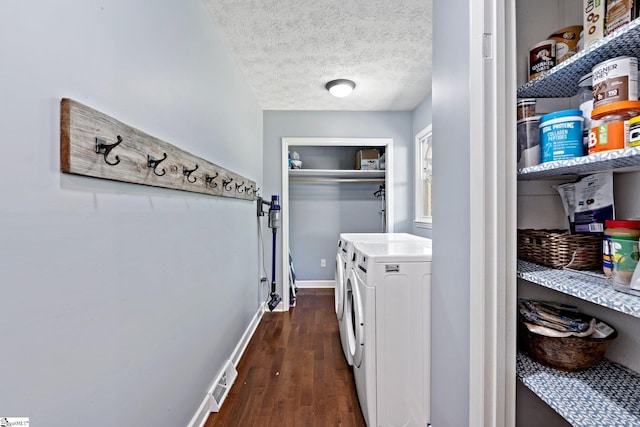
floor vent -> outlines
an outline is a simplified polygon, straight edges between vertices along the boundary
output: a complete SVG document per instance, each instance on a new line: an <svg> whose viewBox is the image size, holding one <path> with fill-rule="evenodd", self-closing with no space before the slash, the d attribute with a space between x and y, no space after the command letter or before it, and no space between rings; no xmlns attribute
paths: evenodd
<svg viewBox="0 0 640 427"><path fill-rule="evenodd" d="M237 372L232 362L228 360L225 365L214 384L211 394L213 399L212 412L218 412L237 376Z"/></svg>

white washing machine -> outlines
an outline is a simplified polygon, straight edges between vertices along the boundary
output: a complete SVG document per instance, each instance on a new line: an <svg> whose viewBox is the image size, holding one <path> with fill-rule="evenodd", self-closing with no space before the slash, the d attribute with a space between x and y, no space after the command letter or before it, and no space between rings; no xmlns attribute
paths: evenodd
<svg viewBox="0 0 640 427"><path fill-rule="evenodd" d="M430 240L425 242L354 243L356 263L347 276L347 289L351 290L347 299L345 316L352 319L348 340L353 361L353 368L357 392L364 419L369 427L389 426L424 427L430 422L430 318L432 249Z"/></svg>
<svg viewBox="0 0 640 427"><path fill-rule="evenodd" d="M353 264L353 246L354 242L379 242L402 241L419 241L423 242L431 240L422 237L406 233L341 233L338 243L338 249L336 257L334 290L335 300L335 309L339 325L340 336L344 355L349 365L353 365L353 360L349 350L347 330L351 328L350 323L352 319L344 316L345 311L346 277Z"/></svg>

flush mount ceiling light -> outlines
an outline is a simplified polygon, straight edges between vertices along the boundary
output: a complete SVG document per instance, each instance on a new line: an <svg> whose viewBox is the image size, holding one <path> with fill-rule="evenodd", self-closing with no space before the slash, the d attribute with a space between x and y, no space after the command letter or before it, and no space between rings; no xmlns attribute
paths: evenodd
<svg viewBox="0 0 640 427"><path fill-rule="evenodd" d="M333 96L340 97L346 97L352 92L356 85L353 81L346 79L339 79L330 81L326 84L326 88Z"/></svg>

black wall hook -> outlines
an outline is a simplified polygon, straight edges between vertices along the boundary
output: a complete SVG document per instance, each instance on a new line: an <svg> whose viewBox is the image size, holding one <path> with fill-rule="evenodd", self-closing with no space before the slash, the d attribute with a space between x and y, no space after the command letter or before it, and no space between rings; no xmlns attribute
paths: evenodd
<svg viewBox="0 0 640 427"><path fill-rule="evenodd" d="M107 157L111 150L123 142L122 136L117 135L117 142L113 144L107 144L105 140L100 138L96 138L96 153L100 154L104 154L104 161L109 165L113 166L119 164L120 162L119 156L116 155L115 158L116 161L112 163L107 160Z"/></svg>
<svg viewBox="0 0 640 427"><path fill-rule="evenodd" d="M194 178L193 180L189 179L191 178L191 174L198 169L198 165L196 164L194 169L190 170L183 166L183 176L184 174L187 178L187 181L191 183L195 183L197 180L197 179L194 175L193 179Z"/></svg>
<svg viewBox="0 0 640 427"><path fill-rule="evenodd" d="M156 169L160 163L167 159L167 155L165 152L162 159L155 159L148 155L148 160L147 165L149 168L153 168L154 175L161 176L165 175L166 171L163 167L162 172L161 174L157 173Z"/></svg>
<svg viewBox="0 0 640 427"><path fill-rule="evenodd" d="M236 183L236 192L241 193L245 192L244 191L244 189L242 189L243 184L244 186L244 181L241 183Z"/></svg>
<svg viewBox="0 0 640 427"><path fill-rule="evenodd" d="M223 182L223 186L226 191L231 191L233 186L229 185L233 182L233 178L226 178L228 179L223 179L222 184Z"/></svg>
<svg viewBox="0 0 640 427"><path fill-rule="evenodd" d="M220 175L218 174L220 173L216 172L215 176L211 176L207 174L205 176L205 180L207 184L213 188L216 188L218 184L212 181Z"/></svg>

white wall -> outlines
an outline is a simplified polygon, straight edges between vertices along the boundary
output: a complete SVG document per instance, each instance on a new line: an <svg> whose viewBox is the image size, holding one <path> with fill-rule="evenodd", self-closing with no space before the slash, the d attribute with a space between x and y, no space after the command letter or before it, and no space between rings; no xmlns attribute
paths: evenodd
<svg viewBox="0 0 640 427"><path fill-rule="evenodd" d="M263 195L280 194L282 184L281 179L281 137L393 137L394 175L394 204L395 232L410 232L413 219L413 164L411 112L356 112L334 111L264 111L264 186ZM289 212L290 220L295 223L295 219L304 217L307 226L304 230L305 241L322 241L322 247L309 254L293 253L296 274L300 274L298 265L303 263L309 267L319 265L318 258L327 258L326 271L333 271L338 236L340 232L380 231L378 227L377 215L379 201L375 199L370 200L370 204L362 205L367 212L367 216L373 212L373 217L366 221L376 228L369 230L338 229L339 227L326 228L317 226L319 221L324 221L335 202L339 200L345 201L350 195L345 194L343 199L337 192L332 195L325 191L327 203L315 203L312 210L308 210L309 204L302 201L298 206L301 210ZM279 292L281 292L282 274L279 261L276 273ZM341 214L338 219L349 228L353 221L353 215L348 221ZM314 222L313 214L318 215L321 219ZM370 188L367 192L372 193L377 188ZM333 280L333 272L326 277ZM295 205L291 203L290 209L294 209ZM268 264L271 256L267 254ZM290 235L290 242L295 238ZM279 238L278 247L282 244ZM352 186L345 190L350 191Z"/></svg>
<svg viewBox="0 0 640 427"><path fill-rule="evenodd" d="M414 136L427 126L432 123L432 94L430 93L412 112L412 122L413 134Z"/></svg>
<svg viewBox="0 0 640 427"><path fill-rule="evenodd" d="M128 1L64 0L55 2L7 0L0 3L0 128L2 132L0 166L0 325L0 416L28 416L33 425L62 426L185 426L196 411L214 377L227 359L259 306L257 222L254 203L61 174L59 170L59 102L62 97L73 98L203 158L262 183L262 110L232 61L201 0Z"/></svg>
<svg viewBox="0 0 640 427"><path fill-rule="evenodd" d="M336 244L341 232L384 232L380 213L382 202L373 195L379 188L380 183L289 183L289 232L289 246L292 254L297 280L334 280L335 274ZM321 267L321 259L326 260L326 267Z"/></svg>

